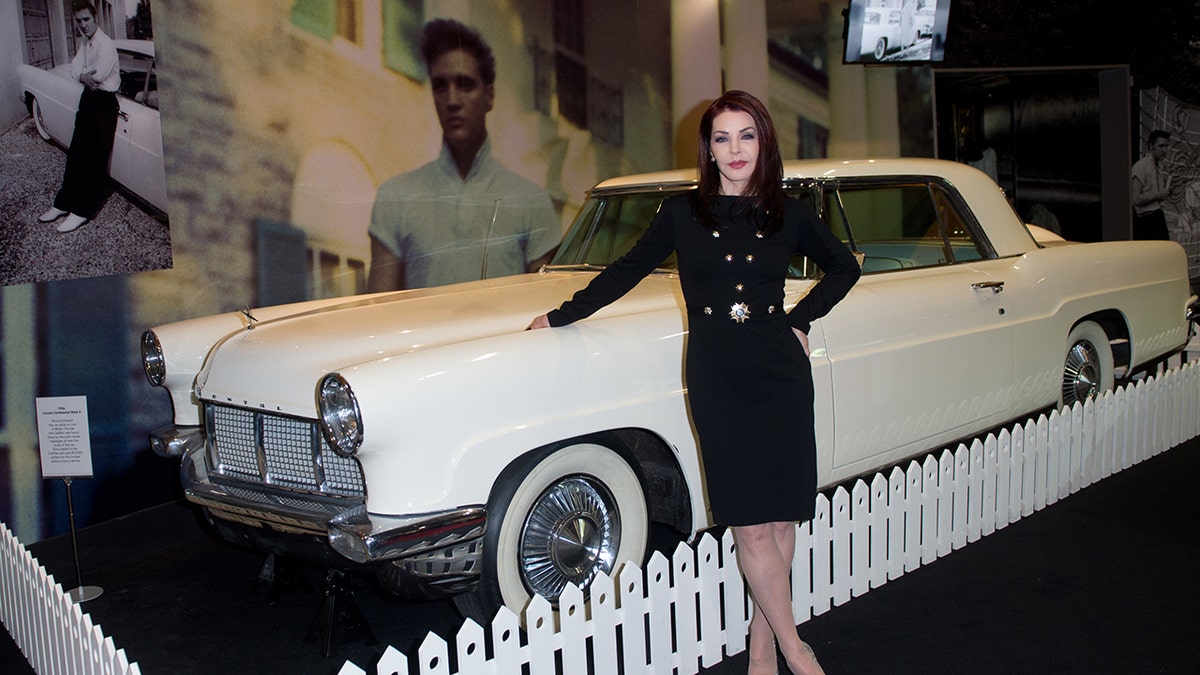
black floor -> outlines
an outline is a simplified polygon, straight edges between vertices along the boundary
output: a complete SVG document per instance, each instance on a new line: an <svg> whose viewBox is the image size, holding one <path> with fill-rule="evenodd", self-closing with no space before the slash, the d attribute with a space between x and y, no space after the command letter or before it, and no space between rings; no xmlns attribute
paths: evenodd
<svg viewBox="0 0 1200 675"><path fill-rule="evenodd" d="M1200 440L1194 440L1100 482L971 545L801 625L800 630L830 674L915 673L1200 673L1200 510L1196 487L1200 472ZM419 639L430 629L449 639L461 622L447 603L397 605L367 590L357 594L380 643L344 642L327 659L317 644L302 641L321 599L318 570L304 570L312 588L290 591L273 603L255 581L262 558L206 539L188 505L172 503L80 531L80 553L86 584L104 587L104 594L83 608L147 675L170 673L336 673L347 659L370 672L387 643L413 656ZM32 544L31 551L60 580L74 578L67 536ZM0 673L31 672L10 640L0 632ZM745 673L744 653L703 672L711 675Z"/></svg>

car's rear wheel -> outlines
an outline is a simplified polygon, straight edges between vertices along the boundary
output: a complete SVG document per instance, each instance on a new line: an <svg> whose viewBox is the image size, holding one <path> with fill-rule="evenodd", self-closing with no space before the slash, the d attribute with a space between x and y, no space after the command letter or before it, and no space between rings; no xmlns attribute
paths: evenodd
<svg viewBox="0 0 1200 675"><path fill-rule="evenodd" d="M45 123L40 102L36 97L32 97L31 108L31 116L33 117L38 134L45 140L51 140L51 136Z"/></svg>
<svg viewBox="0 0 1200 675"><path fill-rule="evenodd" d="M873 54L875 60L882 60L886 54L888 46L887 39L880 37L875 46Z"/></svg>
<svg viewBox="0 0 1200 675"><path fill-rule="evenodd" d="M1060 408L1071 407L1074 403L1091 399L1113 388L1114 374L1112 349L1107 334L1099 325L1091 321L1083 321L1074 327L1069 334L1063 368L1060 396Z"/></svg>
<svg viewBox="0 0 1200 675"><path fill-rule="evenodd" d="M569 582L584 588L602 571L612 575L623 561L642 562L648 540L648 513L644 492L636 472L619 454L602 445L587 443L536 453L517 462L503 473L488 503L489 526L484 545L482 577L477 592L454 598L461 613L485 624L502 604L519 614L536 593L555 603Z"/></svg>

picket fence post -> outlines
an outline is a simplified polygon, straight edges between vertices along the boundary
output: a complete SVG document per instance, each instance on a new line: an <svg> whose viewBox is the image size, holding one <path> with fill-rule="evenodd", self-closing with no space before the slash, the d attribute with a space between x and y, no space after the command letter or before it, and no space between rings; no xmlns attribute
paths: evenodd
<svg viewBox="0 0 1200 675"><path fill-rule="evenodd" d="M889 580L891 565L889 551L890 534L888 530L888 497L890 493L890 481L881 473L876 473L872 481L870 495L870 535L871 539L870 588L879 588Z"/></svg>
<svg viewBox="0 0 1200 675"><path fill-rule="evenodd" d="M937 537L937 553L938 557L947 555L953 551L955 542L954 521L955 494L954 490L955 482L955 455L948 449L944 449L939 457L937 464L938 471L937 486L937 516L938 520Z"/></svg>
<svg viewBox="0 0 1200 675"><path fill-rule="evenodd" d="M852 596L853 572L851 557L851 544L853 533L853 526L851 520L851 496L844 487L838 486L834 492L831 514L831 555L833 587L833 602L836 607L849 601Z"/></svg>
<svg viewBox="0 0 1200 675"><path fill-rule="evenodd" d="M682 543L676 547L672 559L673 583L670 589L670 596L675 607L675 626L679 675L691 675L698 672L700 655L699 648L698 619L695 600L698 586L695 574L694 557L695 553L691 548ZM586 669L577 672L586 672Z"/></svg>
<svg viewBox="0 0 1200 675"><path fill-rule="evenodd" d="M870 509L871 499L871 487L861 479L856 481L853 487L851 502L851 526L850 537L852 556L850 561L851 593L853 597L858 597L868 592L872 586L871 543L872 522Z"/></svg>
<svg viewBox="0 0 1200 675"><path fill-rule="evenodd" d="M497 667L496 675L521 675L523 660L523 649L520 644L520 618L506 607L501 607L492 622L491 631L493 646L493 651ZM389 675L392 671L380 670L380 675Z"/></svg>
<svg viewBox="0 0 1200 675"><path fill-rule="evenodd" d="M619 599L621 606L620 614L623 627L638 626L639 629L622 631L623 643L624 673L631 675L647 672L646 654L647 634L640 629L646 610L643 577L642 571L635 565L625 564L619 574Z"/></svg>
<svg viewBox="0 0 1200 675"><path fill-rule="evenodd" d="M595 672L618 672L617 624L618 626L616 602L617 594L614 580L602 571L593 581L590 588L590 618L592 630L593 653Z"/></svg>
<svg viewBox="0 0 1200 675"><path fill-rule="evenodd" d="M721 606L719 600L722 586L719 543L711 534L706 532L701 537L697 550L697 563L700 580L699 587L700 633L701 665L706 668L710 668L722 660L722 647L728 643L728 634L722 628ZM596 672L607 672L598 667Z"/></svg>

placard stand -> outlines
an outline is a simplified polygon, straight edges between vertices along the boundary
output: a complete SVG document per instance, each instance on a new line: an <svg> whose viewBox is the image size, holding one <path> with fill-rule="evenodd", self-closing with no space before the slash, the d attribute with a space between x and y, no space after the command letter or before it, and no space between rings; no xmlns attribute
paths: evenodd
<svg viewBox="0 0 1200 675"><path fill-rule="evenodd" d="M75 478L89 478L93 475L86 396L61 396L57 397L38 397L35 402L42 473L43 479L62 479L66 488L73 559L78 586L65 592L78 604L96 598L103 592L101 588L83 585L79 562L77 535L72 490L72 483Z"/></svg>
<svg viewBox="0 0 1200 675"><path fill-rule="evenodd" d="M97 598L103 593L103 588L96 586L87 586L83 584L79 561L76 529L72 495L72 477L64 477L63 481L66 487L73 559L76 573L77 587L66 591L75 603L82 603Z"/></svg>

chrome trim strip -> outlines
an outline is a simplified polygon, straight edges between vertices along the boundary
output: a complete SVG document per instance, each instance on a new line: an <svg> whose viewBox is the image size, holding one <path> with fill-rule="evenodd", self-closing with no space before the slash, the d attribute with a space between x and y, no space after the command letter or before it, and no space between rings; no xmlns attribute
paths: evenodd
<svg viewBox="0 0 1200 675"><path fill-rule="evenodd" d="M406 516L383 516L366 513L365 507L340 514L329 522L329 537L332 547L346 557L357 562L368 562L408 557L481 539L486 531L486 509L481 505L436 512Z"/></svg>

